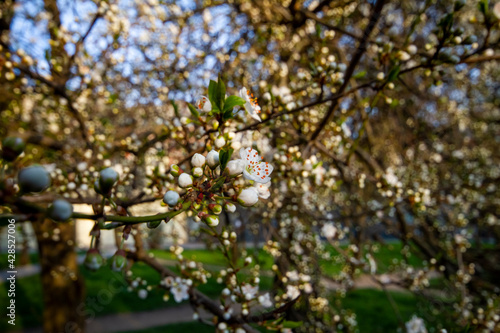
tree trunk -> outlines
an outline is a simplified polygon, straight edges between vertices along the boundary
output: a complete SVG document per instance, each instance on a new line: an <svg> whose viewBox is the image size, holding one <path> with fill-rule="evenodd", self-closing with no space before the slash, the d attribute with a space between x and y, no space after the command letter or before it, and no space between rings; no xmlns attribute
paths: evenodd
<svg viewBox="0 0 500 333"><path fill-rule="evenodd" d="M24 266L30 264L29 247L28 239L28 235L26 231L26 223L22 223L19 229L22 236L21 249L21 253L19 261L19 266Z"/></svg>
<svg viewBox="0 0 500 333"><path fill-rule="evenodd" d="M84 283L78 269L77 256L75 249L75 227L74 222L68 223L56 223L47 219L33 223L38 244L41 269L41 277L44 309L43 316L43 332L48 333L59 333L63 332L80 333L84 332L85 317L77 313L79 306L84 303Z"/></svg>

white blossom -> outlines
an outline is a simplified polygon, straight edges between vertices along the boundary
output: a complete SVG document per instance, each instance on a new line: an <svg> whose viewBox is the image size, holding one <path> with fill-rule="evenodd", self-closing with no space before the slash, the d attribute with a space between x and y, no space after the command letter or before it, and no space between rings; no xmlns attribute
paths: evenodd
<svg viewBox="0 0 500 333"><path fill-rule="evenodd" d="M337 228L335 227L333 223L327 223L322 227L321 231L324 237L325 237L328 239L334 238L337 232Z"/></svg>
<svg viewBox="0 0 500 333"><path fill-rule="evenodd" d="M270 192L269 188L271 184L270 182L266 184L256 183L255 182L254 186L256 189L259 197L263 199L268 199L270 196Z"/></svg>
<svg viewBox="0 0 500 333"><path fill-rule="evenodd" d="M257 286L253 286L249 284L246 284L241 287L241 292L245 297L248 300L250 300L254 298L258 291L259 287Z"/></svg>
<svg viewBox="0 0 500 333"><path fill-rule="evenodd" d="M427 332L423 319L420 318L415 315L413 315L413 316L410 321L409 321L405 324L407 333L427 333Z"/></svg>
<svg viewBox="0 0 500 333"><path fill-rule="evenodd" d="M249 207L252 206L257 203L259 198L258 193L255 187L248 187L250 188L243 189L238 196L237 200L241 205Z"/></svg>
<svg viewBox="0 0 500 333"><path fill-rule="evenodd" d="M288 285L287 288L287 293L286 293L289 299L293 300L300 296L300 292L298 288L295 286Z"/></svg>
<svg viewBox="0 0 500 333"><path fill-rule="evenodd" d="M211 103L207 97L203 96L202 96L197 100L196 104L197 108L201 111L207 113L211 111L212 110L212 106Z"/></svg>
<svg viewBox="0 0 500 333"><path fill-rule="evenodd" d="M245 168L245 162L241 159L235 159L237 160L232 160L228 162L226 167L228 170L230 176L236 176L242 173Z"/></svg>
<svg viewBox="0 0 500 333"><path fill-rule="evenodd" d="M239 92L241 99L242 97L245 101L245 110L249 113L251 117L258 121L262 121L258 114L261 110L260 106L257 103L257 99L253 97L253 93L252 95L244 86Z"/></svg>
<svg viewBox="0 0 500 333"><path fill-rule="evenodd" d="M182 302L183 300L187 300L189 297L188 291L190 287L179 278L176 278L174 283L170 290L173 296L174 296L174 300L178 303Z"/></svg>
<svg viewBox="0 0 500 333"><path fill-rule="evenodd" d="M146 298L148 294L147 290L143 289L140 289L138 292L138 296L140 299L144 299Z"/></svg>
<svg viewBox="0 0 500 333"><path fill-rule="evenodd" d="M264 307L271 307L273 306L273 302L272 301L269 293L265 293L265 294L259 296L258 299L259 303Z"/></svg>
<svg viewBox="0 0 500 333"><path fill-rule="evenodd" d="M240 156L244 163L245 163L245 167L243 171L243 174L246 179L252 180L261 183L268 183L270 180L270 175L273 170L273 166L266 162L260 162L261 158L256 150L251 148L241 148L240 151Z"/></svg>
<svg viewBox="0 0 500 333"><path fill-rule="evenodd" d="M493 12L496 17L500 20L500 2L497 2L493 8Z"/></svg>

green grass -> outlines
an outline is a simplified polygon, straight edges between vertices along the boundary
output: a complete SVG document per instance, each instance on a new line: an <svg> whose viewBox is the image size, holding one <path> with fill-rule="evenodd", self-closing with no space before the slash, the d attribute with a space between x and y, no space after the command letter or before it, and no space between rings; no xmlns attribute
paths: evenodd
<svg viewBox="0 0 500 333"><path fill-rule="evenodd" d="M227 266L227 260L221 252L217 250L201 249L185 249L182 254L184 258L195 261L205 263L203 264L218 266ZM273 262L273 257L263 250L257 250L255 253L253 249L248 249L245 256L240 254L237 262L240 266L242 264L246 256L253 256L256 261L261 267L261 269L267 270L271 269ZM171 252L163 250L150 250L149 252L153 254L156 258L176 261L176 256ZM256 258L254 255L256 252Z"/></svg>
<svg viewBox="0 0 500 333"><path fill-rule="evenodd" d="M16 279L16 289L15 293L16 309L16 329L37 325L42 322L42 289L39 275L36 275L28 277ZM4 283L0 285L0 304L8 304L7 288L9 287ZM7 319L0 321L0 331L6 332L13 327L7 323Z"/></svg>
<svg viewBox="0 0 500 333"><path fill-rule="evenodd" d="M360 290L349 291L342 303L344 308L351 309L356 315L359 329L361 333L366 332L377 333L396 332L399 326L398 318L393 309L387 297L383 291L368 289L358 289ZM416 297L409 293L389 292L397 306L404 321L409 320L413 314L417 314L417 301Z"/></svg>
<svg viewBox="0 0 500 333"><path fill-rule="evenodd" d="M422 267L422 260L414 255L405 256L402 252L404 246L399 242L393 242L385 244L376 244L377 249L376 253L374 250L374 257L377 264L377 273L380 274L394 271L395 268L405 262L414 267ZM330 254L331 258L328 260L321 259L320 264L324 274L328 276L333 276L339 274L345 266L342 262L335 263L333 258L336 257L341 258L339 252L331 246L327 244L326 249ZM345 250L348 247L344 245L340 247Z"/></svg>
<svg viewBox="0 0 500 333"><path fill-rule="evenodd" d="M398 317L389 299L384 291L371 289L359 289L348 292L345 298L340 301L345 309L350 309L355 313L360 333L375 333L396 332L400 326ZM418 297L408 292L403 292L389 291L403 322L409 321L414 314L424 319L428 331L432 328L447 328L449 332L458 332L452 319L444 312L436 312L436 310L426 299Z"/></svg>
<svg viewBox="0 0 500 333"><path fill-rule="evenodd" d="M0 253L0 270L7 270L10 263L8 261L8 254L6 253ZM38 262L38 253L30 253L29 255L31 264L37 264ZM15 265L16 267L20 267L20 253L18 250L15 257Z"/></svg>
<svg viewBox="0 0 500 333"><path fill-rule="evenodd" d="M174 306L178 304L171 298L168 302L163 301L164 290L155 288L148 293L148 297L144 300L138 299L137 291L127 292L123 276L114 273L106 266L95 272L91 272L84 268L80 269L84 277L87 294L85 302L87 309L97 316L118 313L130 313ZM368 289L348 292L345 298L339 299L343 307L352 310L357 316L360 332L383 332L396 331L398 327L398 319L385 294L381 291ZM18 328L40 326L42 319L42 292L39 275L17 279L16 302ZM392 297L397 304L404 322L409 320L413 314L419 315L422 309L430 313L413 294L391 292ZM380 246L375 258L380 272L392 271L394 265L393 259L403 260L401 243L394 243ZM210 271L210 265L224 267L227 261L220 252L204 249L184 250L183 256L188 259L203 262ZM213 332L214 328L194 322L183 324L173 325L142 331L147 332ZM159 283L160 277L158 273L148 266L142 263L137 263L132 267L133 278L140 277L150 285L155 285ZM110 291L110 280L117 287L123 286L121 290L113 294L111 302L104 307L96 306L93 300L101 293ZM224 287L211 278L206 285L199 286L199 290L213 298L217 298ZM270 270L273 263L273 258L262 250L258 250L258 262L263 270ZM342 262L337 264L330 261L321 261L321 267L328 274L338 274L343 266ZM167 251L151 250L156 258L176 261L174 255ZM267 276L261 276L260 290L268 290L272 288L272 278ZM0 304L5 304L7 300L7 294L4 283L0 288ZM408 257L410 265L420 266L422 262L416 257ZM3 320L0 324L0 331L4 331L8 328ZM244 278L249 271L245 270L239 273L240 277ZM434 287L441 285L442 281L431 281ZM333 257L338 253L332 248L328 248ZM245 255L240 254L238 262L244 260ZM247 255L254 254L253 250L249 248ZM38 260L35 254L32 259ZM171 267L175 271L179 270L175 267Z"/></svg>
<svg viewBox="0 0 500 333"><path fill-rule="evenodd" d="M84 278L87 296L85 302L87 309L86 316L94 315L99 316L117 313L129 313L169 307L178 305L171 296L167 303L162 299L166 291L159 288L152 288L145 300L139 299L136 291L129 292L123 276L110 270L108 266L103 267L96 272L92 272L81 266L80 270ZM42 320L42 289L39 275L31 276L17 279L16 294L17 328L41 326ZM146 281L148 285L157 285L160 281L160 275L150 267L143 263L137 263L132 266L133 278L138 277ZM216 282L214 278L210 278L206 284L197 288L211 298L219 297L224 286ZM262 276L260 286L261 290L270 290L272 283L272 277ZM7 304L7 297L6 284L1 284L0 289L0 304ZM112 296L111 301L103 307L97 301L99 295ZM6 331L9 327L5 320L0 325L0 331ZM176 267L171 267L172 270L177 271ZM239 277L244 277L242 272Z"/></svg>

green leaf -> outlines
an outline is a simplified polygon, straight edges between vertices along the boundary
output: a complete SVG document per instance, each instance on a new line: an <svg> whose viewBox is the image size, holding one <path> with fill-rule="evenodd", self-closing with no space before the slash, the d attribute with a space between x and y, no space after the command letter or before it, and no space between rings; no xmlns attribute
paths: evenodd
<svg viewBox="0 0 500 333"><path fill-rule="evenodd" d="M443 34L443 38L447 36L449 32L452 27L453 23L453 13L449 13L440 20L438 24L442 29Z"/></svg>
<svg viewBox="0 0 500 333"><path fill-rule="evenodd" d="M226 88L224 82L220 77L219 75L218 82L218 90L220 101L224 102L226 93Z"/></svg>
<svg viewBox="0 0 500 333"><path fill-rule="evenodd" d="M282 325L283 328L295 328L299 327L303 325L303 323L302 321L298 322L290 321L283 321L281 325Z"/></svg>
<svg viewBox="0 0 500 333"><path fill-rule="evenodd" d="M244 106L245 104L245 100L238 96L232 95L225 99L225 100L223 112L224 114L228 111L231 111L232 113L233 108L237 106Z"/></svg>
<svg viewBox="0 0 500 333"><path fill-rule="evenodd" d="M388 82L390 82L394 80L398 77L400 70L400 66L398 65L394 67L393 67L389 73L388 76Z"/></svg>
<svg viewBox="0 0 500 333"><path fill-rule="evenodd" d="M368 71L365 70L361 71L353 75L354 80L355 79L359 79L362 78L366 76L367 72Z"/></svg>
<svg viewBox="0 0 500 333"><path fill-rule="evenodd" d="M224 104L226 92L226 88L224 83L220 77L219 76L218 80L216 92L216 103L219 109L219 110L223 111L224 109Z"/></svg>
<svg viewBox="0 0 500 333"><path fill-rule="evenodd" d="M488 0L481 0L478 4L479 11L484 14L485 16L488 10Z"/></svg>
<svg viewBox="0 0 500 333"><path fill-rule="evenodd" d="M232 110L228 110L223 113L223 121L225 121L229 119L232 119L234 115Z"/></svg>
<svg viewBox="0 0 500 333"><path fill-rule="evenodd" d="M226 179L226 177L221 177L211 188L210 190L213 191L215 191L219 189L224 183Z"/></svg>
<svg viewBox="0 0 500 333"><path fill-rule="evenodd" d="M219 155L220 167L222 172L224 171L226 166L230 159L234 150L231 148L227 149L229 150L221 150L220 154Z"/></svg>
<svg viewBox="0 0 500 333"><path fill-rule="evenodd" d="M216 111L220 111L217 101L217 91L218 85L216 81L210 80L208 92L208 97L212 105L212 110L218 112Z"/></svg>
<svg viewBox="0 0 500 333"><path fill-rule="evenodd" d="M176 102L172 100L170 101L172 105L174 108L174 112L176 116L177 117L179 118L180 117L178 107L176 103L174 103Z"/></svg>
<svg viewBox="0 0 500 333"><path fill-rule="evenodd" d="M191 114L196 118L200 117L199 116L199 113L195 107L190 103L188 103L188 107Z"/></svg>

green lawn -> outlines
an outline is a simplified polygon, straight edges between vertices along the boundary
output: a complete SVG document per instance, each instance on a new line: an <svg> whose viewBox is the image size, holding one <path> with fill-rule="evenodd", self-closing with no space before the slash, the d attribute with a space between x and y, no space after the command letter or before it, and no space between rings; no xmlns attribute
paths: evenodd
<svg viewBox="0 0 500 333"><path fill-rule="evenodd" d="M0 253L0 270L7 270L9 265L8 258L8 254L6 253ZM38 253L30 253L29 258L30 256L30 263L33 264L37 264L38 262ZM20 253L19 250L16 254L15 261L15 266L18 267L20 266Z"/></svg>
<svg viewBox="0 0 500 333"><path fill-rule="evenodd" d="M128 292L125 287L119 292L113 295L112 301L103 308L94 306L92 301L101 290L109 289L109 281L115 280L117 286L124 281L123 277L114 273L106 266L95 272L91 272L82 267L81 271L85 279L87 294L86 305L98 316L109 314L145 311L177 305L172 298L167 302L163 301L164 290L154 288L149 292L148 297L144 300L139 299L136 291ZM375 290L357 290L348 293L345 298L331 298L331 305L341 302L344 308L350 309L356 313L360 332L383 332L396 331L398 327L398 320L386 296L383 292ZM38 275L18 279L16 293L18 328L40 326L42 318L42 292ZM381 245L375 257L380 271L388 271L392 269L394 258L402 260L401 245L397 244ZM399 293L391 292L404 320L408 320L413 314L419 314L422 307L416 297L408 293ZM186 250L182 253L185 258L202 262L208 265L225 266L226 260L220 252L201 249L199 250ZM213 332L213 328L195 322L183 324L173 325L142 331L143 332ZM140 277L151 285L158 284L160 278L158 273L143 263L137 263L132 267L133 277ZM198 288L212 298L217 298L224 287L211 278L207 284ZM273 262L273 257L259 249L258 256L259 263L264 270L270 270ZM329 274L337 274L343 267L342 263L334 264L330 262L322 261L322 269ZM174 255L167 251L151 250L156 258L176 261ZM260 290L269 290L272 286L272 278L267 276L261 276ZM0 304L5 304L7 295L4 285L0 285ZM414 257L410 257L409 262L413 265L421 265L421 261ZM3 320L0 324L0 331L4 331L8 328ZM334 257L337 253L333 248L328 248ZM239 255L239 262L244 259L244 255ZM243 277L247 272L243 271L239 273ZM247 254L253 254L253 250L249 249ZM177 271L177 267L171 267L172 270ZM36 254L32 260L37 260Z"/></svg>
<svg viewBox="0 0 500 333"><path fill-rule="evenodd" d="M124 277L113 272L106 266L93 273L82 266L80 268L85 280L87 295L86 302L87 308L99 316L109 314L145 311L177 305L172 296L168 302L163 301L164 289L155 288L149 292L145 300L139 299L136 291L128 292L124 284ZM40 326L42 321L42 292L40 279L38 275L28 277L18 278L16 286L16 292L17 328ZM134 277L140 277L150 285L157 285L160 280L159 274L144 263L135 263L132 269ZM112 284L117 288L123 286L122 290L114 294L111 302L104 307L93 305L98 293L103 290L107 291L114 290L108 286L111 281L117 281ZM224 285L218 284L212 277L207 284L199 286L199 290L213 298L219 297ZM270 277L262 276L260 286L263 291L271 288L272 281ZM7 294L4 283L0 287L0 304L7 304ZM9 327L6 321L0 321L0 331L4 331ZM175 267L170 268L175 271Z"/></svg>
<svg viewBox="0 0 500 333"><path fill-rule="evenodd" d="M359 289L348 292L345 298L339 300L344 308L352 310L356 315L358 326L360 333L374 333L397 332L400 324L396 313L389 299L384 291L371 289ZM391 291L389 293L400 315L403 322L407 322L414 314L424 319L428 331L432 332L431 328L436 329L435 332L442 328L446 328L450 332L462 332L455 325L450 316L447 315L444 308L435 307L422 297L418 297L411 293ZM333 303L339 298L334 298Z"/></svg>
<svg viewBox="0 0 500 333"><path fill-rule="evenodd" d="M402 251L404 246L399 242L390 242L386 244L376 244L374 245L377 251L374 251L374 258L377 264L377 274L387 273L395 270L397 266L406 262L412 266L419 267L423 266L422 260L414 255L407 255L402 253L407 253L406 251ZM343 259L339 252L331 246L327 244L326 248L331 257L329 260L321 259L320 263L323 273L328 276L333 276L339 274L344 269ZM348 246L341 246L341 248L345 250ZM339 262L334 262L336 257ZM368 252L364 251L362 252L366 254Z"/></svg>
<svg viewBox="0 0 500 333"><path fill-rule="evenodd" d="M226 266L227 260L221 252L217 250L201 249L185 249L182 254L184 258L210 265L219 266ZM247 256L252 256L261 267L261 269L270 270L273 263L273 259L271 255L262 250L257 250L255 253L253 249L248 249L246 253ZM176 261L176 256L169 251L161 250L152 250L148 252L153 253L156 258ZM240 254L237 262L240 266L246 257ZM257 254L256 258L253 254Z"/></svg>

